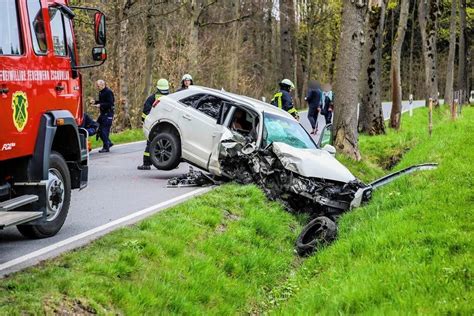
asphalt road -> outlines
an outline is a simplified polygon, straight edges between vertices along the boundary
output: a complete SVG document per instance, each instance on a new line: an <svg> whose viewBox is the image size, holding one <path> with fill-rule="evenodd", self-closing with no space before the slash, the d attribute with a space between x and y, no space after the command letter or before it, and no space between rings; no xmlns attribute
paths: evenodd
<svg viewBox="0 0 474 316"><path fill-rule="evenodd" d="M132 223L150 214L198 194L208 190L201 188L165 188L168 178L182 174L188 170L188 165L183 163L179 168L172 171L161 171L154 169L150 171L140 171L135 168L142 161L144 146L144 142L114 146L109 153L103 155L94 150L90 156L89 183L87 188L81 191L73 191L69 214L63 227L57 235L51 238L39 240L27 240L13 227L0 231L0 275L20 269L56 255L64 251L80 246L117 227Z"/></svg>
<svg viewBox="0 0 474 316"><path fill-rule="evenodd" d="M179 168L172 171L161 171L154 169L150 171L140 171L135 168L141 163L144 147L144 142L123 145L118 145L112 148L110 153L103 154L93 151L90 156L89 186L83 191L73 191L71 205L67 219L61 231L55 237L39 240L27 240L14 227L4 230L0 230L0 276L13 272L87 243L108 232L119 227L133 223L149 215L209 190L205 188L166 188L167 180L171 177L179 175L188 170L188 165L183 163ZM302 112L300 121L306 129L311 130L306 112ZM383 103L384 117L389 118L391 103ZM424 101L414 101L414 107L424 106ZM324 117L319 117L320 130L324 125ZM408 102L404 102L403 107L404 111L408 110Z"/></svg>

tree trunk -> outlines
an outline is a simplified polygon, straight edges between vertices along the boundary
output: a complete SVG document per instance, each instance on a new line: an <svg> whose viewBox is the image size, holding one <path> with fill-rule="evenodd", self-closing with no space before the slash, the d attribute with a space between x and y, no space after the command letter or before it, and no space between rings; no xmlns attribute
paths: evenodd
<svg viewBox="0 0 474 316"><path fill-rule="evenodd" d="M402 103L402 97L401 76L400 72L401 52L405 36L409 12L409 8L410 0L401 0L400 9L400 14L396 37L393 43L391 61L391 74L392 96L392 106L390 118L390 127L398 130L400 126Z"/></svg>
<svg viewBox="0 0 474 316"><path fill-rule="evenodd" d="M142 97L144 101L150 93L153 85L152 79L153 75L153 70L155 51L155 34L156 30L154 20L151 12L154 6L151 1L146 4L146 8L147 14L145 20L145 45L146 49L145 53L146 55L144 72L144 76L145 82Z"/></svg>
<svg viewBox="0 0 474 316"><path fill-rule="evenodd" d="M361 67L361 59L363 52L363 46L365 41L364 28L364 23L367 10L367 5L365 1L343 1L342 23L340 41L337 59L335 93L335 109L334 124L335 146L339 151L344 153L356 160L360 160L361 158L358 146L357 123L357 108L359 89L359 78Z"/></svg>
<svg viewBox="0 0 474 316"><path fill-rule="evenodd" d="M466 80L467 76L466 47L466 0L460 0L460 5L459 9L460 15L460 29L459 46L458 57L459 61L458 70L458 90L462 90L466 94L467 87Z"/></svg>
<svg viewBox="0 0 474 316"><path fill-rule="evenodd" d="M189 43L188 56L189 68L191 73L197 73L197 68L199 57L200 50L199 47L199 18L201 13L202 7L201 9L202 4L201 0L191 0L191 6L190 13L191 11L190 26Z"/></svg>
<svg viewBox="0 0 474 316"><path fill-rule="evenodd" d="M280 0L280 35L281 57L281 74L282 78L287 78L295 82L294 73L294 66L295 62L294 58L295 48L295 23L294 0Z"/></svg>
<svg viewBox="0 0 474 316"><path fill-rule="evenodd" d="M229 84L232 92L238 91L238 84L240 75L239 72L239 64L238 60L239 56L239 50L241 42L241 34L240 29L241 27L239 23L235 23L232 25L233 29L233 33L232 50L230 70L230 80ZM233 13L236 18L240 16L241 9L241 5L240 0L235 0L231 3L234 7Z"/></svg>
<svg viewBox="0 0 474 316"><path fill-rule="evenodd" d="M449 49L447 65L446 76L446 82L444 98L444 103L450 105L452 104L453 100L453 92L454 70L455 55L456 41L456 30L457 8L457 1L453 0L451 8L450 27Z"/></svg>
<svg viewBox="0 0 474 316"><path fill-rule="evenodd" d="M368 39L365 45L361 75L361 96L359 120L359 131L373 135L384 134L385 130L381 99L381 73L382 51L383 36L385 20L385 13L388 0L376 2L369 12L367 19L367 30L366 32Z"/></svg>
<svg viewBox="0 0 474 316"><path fill-rule="evenodd" d="M408 86L409 94L413 96L413 52L414 40L415 28L416 22L415 15L417 4L417 0L414 0L411 17L411 30L410 37L411 35L410 42L409 63L409 79Z"/></svg>
<svg viewBox="0 0 474 316"><path fill-rule="evenodd" d="M128 18L129 10L132 4L129 0L124 0L122 3L122 7L120 17L120 33L119 42L120 44L118 52L119 54L119 68L120 90L120 94L119 105L121 105L123 112L122 124L120 127L124 129L132 127L130 117L129 94L129 68L130 60L129 62L128 42L128 28L129 22Z"/></svg>
<svg viewBox="0 0 474 316"><path fill-rule="evenodd" d="M437 65L437 39L436 35L437 31L437 19L439 12L438 0L419 0L418 13L419 23L422 40L422 46L425 69L425 91L426 105L428 105L428 99L432 98L437 105L438 97L438 88Z"/></svg>

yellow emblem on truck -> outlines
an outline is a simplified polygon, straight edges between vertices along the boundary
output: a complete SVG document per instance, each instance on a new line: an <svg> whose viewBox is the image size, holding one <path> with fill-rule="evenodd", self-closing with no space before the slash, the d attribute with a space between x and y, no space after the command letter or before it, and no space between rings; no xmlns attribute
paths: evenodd
<svg viewBox="0 0 474 316"><path fill-rule="evenodd" d="M18 91L13 94L12 101L13 119L14 124L18 132L22 132L27 123L28 119L28 101L26 93Z"/></svg>

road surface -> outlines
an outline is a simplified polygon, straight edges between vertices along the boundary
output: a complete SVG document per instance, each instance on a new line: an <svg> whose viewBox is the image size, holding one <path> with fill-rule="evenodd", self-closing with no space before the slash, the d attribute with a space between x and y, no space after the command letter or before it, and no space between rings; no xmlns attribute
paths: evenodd
<svg viewBox="0 0 474 316"><path fill-rule="evenodd" d="M62 252L82 245L118 227L135 222L139 219L184 200L208 190L201 188L165 188L168 178L182 174L188 171L188 165L183 163L179 168L172 171L161 171L154 169L150 171L139 171L135 167L142 162L143 152L145 146L144 141L125 145L117 145L112 148L110 153L100 154L96 150L91 153L89 164L89 183L87 188L81 191L73 191L69 214L61 231L55 237L38 240L27 240L13 227L0 231L0 276L34 264L40 261L57 255Z"/></svg>

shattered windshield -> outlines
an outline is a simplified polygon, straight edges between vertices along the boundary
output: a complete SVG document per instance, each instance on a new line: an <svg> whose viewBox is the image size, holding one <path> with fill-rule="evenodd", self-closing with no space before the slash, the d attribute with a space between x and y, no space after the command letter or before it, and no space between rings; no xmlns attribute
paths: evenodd
<svg viewBox="0 0 474 316"><path fill-rule="evenodd" d="M266 113L264 113L264 146L265 146L273 142L281 142L297 148L308 149L316 149L317 147L301 125L292 119Z"/></svg>

